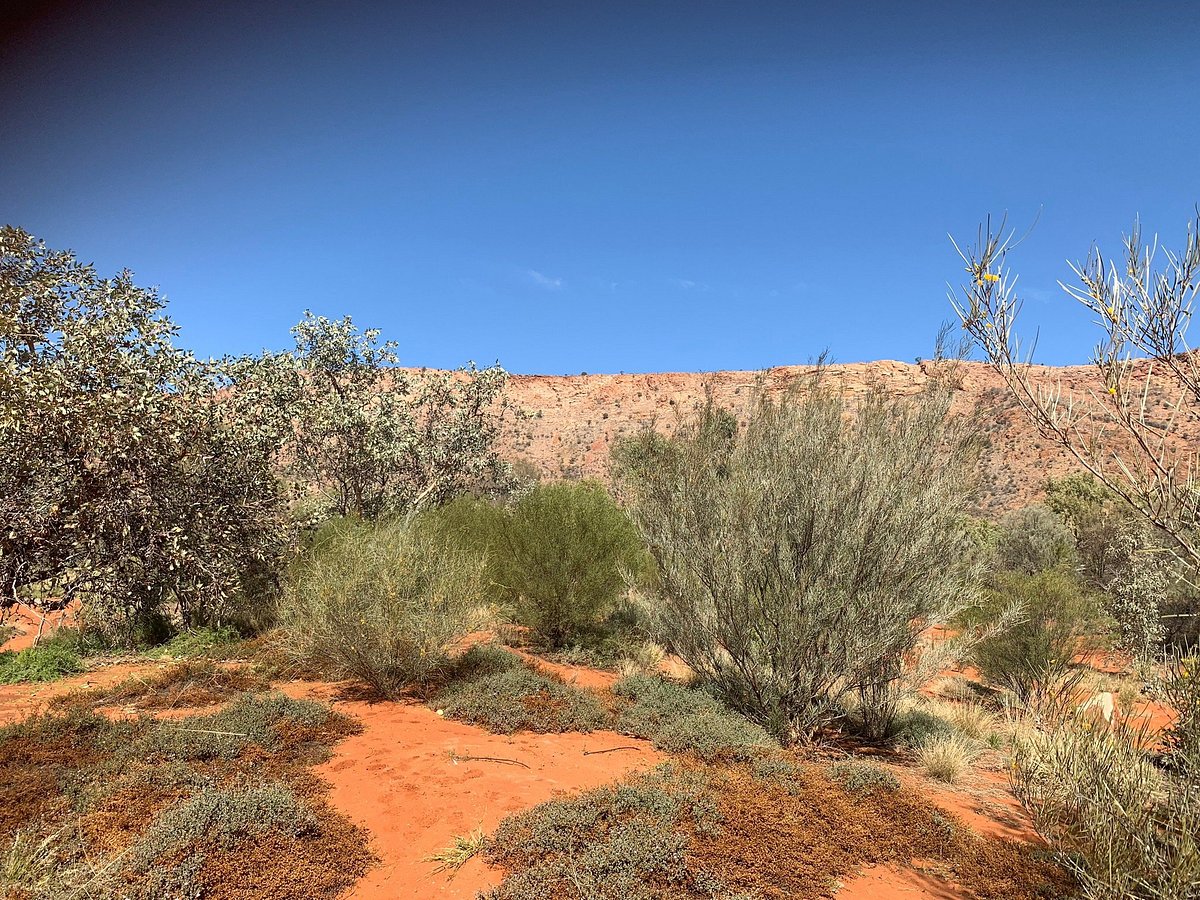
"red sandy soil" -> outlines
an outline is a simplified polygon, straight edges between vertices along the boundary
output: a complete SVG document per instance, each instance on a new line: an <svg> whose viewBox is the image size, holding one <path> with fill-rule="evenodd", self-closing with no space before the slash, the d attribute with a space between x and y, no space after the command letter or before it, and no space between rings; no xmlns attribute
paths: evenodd
<svg viewBox="0 0 1200 900"><path fill-rule="evenodd" d="M614 673L578 666L558 663L543 659L521 649L509 648L545 674L584 689L601 692L609 690L621 676Z"/></svg>
<svg viewBox="0 0 1200 900"><path fill-rule="evenodd" d="M437 864L426 859L451 844L454 838L482 827L488 833L508 814L536 805L562 792L577 793L616 780L628 772L648 769L664 759L649 743L613 733L495 735L472 726L442 718L426 707L414 704L337 701L337 686L294 682L281 687L292 696L334 701L337 709L360 719L364 732L344 740L334 748L334 756L316 770L331 786L330 800L334 807L373 833L373 849L382 861L348 895L356 900L395 900L399 898L474 898L477 891L499 884L502 874L475 858L454 874L433 872ZM467 756L512 760L526 764L460 759ZM616 747L634 748L589 756L584 753Z"/></svg>
<svg viewBox="0 0 1200 900"><path fill-rule="evenodd" d="M161 662L141 661L132 662L124 661L94 668L81 674L46 683L30 683L10 685L0 685L0 726L45 711L50 700L73 691L96 687L109 687L117 684L134 674L156 671L167 665Z"/></svg>
<svg viewBox="0 0 1200 900"><path fill-rule="evenodd" d="M381 860L347 895L346 900L392 900L396 898L474 898L477 892L498 884L503 875L476 857L455 873L438 872L429 857L451 845L455 837L480 829L490 833L505 816L563 793L573 794L612 782L629 773L647 769L666 758L646 742L613 733L495 735L473 726L445 719L424 705L390 702L372 703L345 697L345 686L315 682L291 682L276 686L293 697L321 700L360 720L364 730L334 746L332 757L315 771L330 785L329 802L372 834L372 848ZM963 784L951 786L931 782L911 768L885 762L904 783L981 834L1027 841L1039 840L999 768L976 768ZM876 866L847 881L837 895L838 900L908 900L912 898L967 900L958 886L921 871L920 860L909 866ZM154 671L166 662L120 662L48 685L0 686L0 724L41 710L50 699L77 688L112 685L136 673ZM549 662L524 654L541 669L586 688L605 690L616 678L615 674ZM171 710L170 715L187 714L191 710Z"/></svg>
<svg viewBox="0 0 1200 900"><path fill-rule="evenodd" d="M869 867L859 875L845 882L836 894L837 900L918 900L923 897L932 900L963 900L968 896L953 883L948 883L941 878L909 867L901 867L888 864Z"/></svg>
<svg viewBox="0 0 1200 900"><path fill-rule="evenodd" d="M18 631L9 640L0 644L0 651L20 651L32 646L38 638L40 625L42 636L50 636L64 623L73 618L74 609L67 609L46 613L43 623L42 614L24 604L16 604L6 610L4 619L0 625L13 626Z"/></svg>

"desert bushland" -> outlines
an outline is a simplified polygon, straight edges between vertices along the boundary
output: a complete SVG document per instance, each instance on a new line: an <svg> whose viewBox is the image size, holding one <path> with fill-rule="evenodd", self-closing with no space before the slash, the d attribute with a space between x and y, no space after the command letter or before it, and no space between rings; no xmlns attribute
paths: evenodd
<svg viewBox="0 0 1200 900"><path fill-rule="evenodd" d="M1014 743L1013 783L1040 831L1078 877L1087 897L1097 900L1195 900L1200 890L1200 689L1193 663L1176 658L1168 663L1163 692L1180 712L1179 718L1161 737L1162 750L1156 750L1155 736L1125 721L1112 728L1098 728L1086 721L1069 719L1049 732L1025 730Z"/></svg>
<svg viewBox="0 0 1200 900"><path fill-rule="evenodd" d="M1097 597L1085 590L1072 572L1059 569L1030 574L1014 571L993 573L976 606L966 612L963 619L975 625L986 625L1005 615L1014 605L1020 607L1020 614L1003 628L992 633L973 648L972 655L982 674L991 682L1014 692L1022 704L1036 703L1066 676L1077 654L1101 647L1104 622Z"/></svg>
<svg viewBox="0 0 1200 900"><path fill-rule="evenodd" d="M69 252L54 251L20 228L0 227L0 596L4 605L18 599L36 605L82 601L84 622L116 643L132 644L167 613L187 626L223 624L245 587L244 575L257 567L273 569L290 542L284 499L273 469L275 442L272 434L248 425L225 391L234 368L225 361L202 361L176 345L177 330L157 292L136 285L129 271L104 279Z"/></svg>
<svg viewBox="0 0 1200 900"><path fill-rule="evenodd" d="M447 664L450 647L477 625L484 600L482 564L477 557L445 542L419 518L373 524L337 519L319 531L305 557L296 564L283 601L282 615L290 650L301 662L331 677L355 677L367 683L384 696L395 696L408 686L424 683Z"/></svg>
<svg viewBox="0 0 1200 900"><path fill-rule="evenodd" d="M586 481L538 484L509 506L495 506L482 501L458 500L436 516L469 547L483 550L487 558L487 571L494 597L509 609L517 622L528 627L536 641L552 650L596 640L606 617L613 612L626 589L626 575L640 576L650 561L637 528L599 482Z"/></svg>
<svg viewBox="0 0 1200 900"><path fill-rule="evenodd" d="M915 398L895 399L874 388L852 403L817 378L802 390L774 399L758 395L741 426L731 414L709 403L666 438L649 428L616 447L614 471L659 568L654 603L660 637L730 704L788 743L807 738L841 715L841 700L855 694L866 732L884 737L894 716L906 660L927 628L945 621L974 598L968 534L960 525L971 490L978 431L971 420L948 418L950 392L937 381Z"/></svg>

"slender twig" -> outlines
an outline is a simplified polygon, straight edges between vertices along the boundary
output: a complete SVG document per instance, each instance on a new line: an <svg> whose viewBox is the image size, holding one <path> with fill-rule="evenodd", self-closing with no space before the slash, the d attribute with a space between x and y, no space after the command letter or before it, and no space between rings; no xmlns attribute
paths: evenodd
<svg viewBox="0 0 1200 900"><path fill-rule="evenodd" d="M625 750L639 750L639 747L631 745L625 745L616 747L598 750L588 751L583 751L583 755L586 756L602 754Z"/></svg>
<svg viewBox="0 0 1200 900"><path fill-rule="evenodd" d="M464 761L487 761L520 766L528 769L531 768L528 764L515 759L484 756L461 755L451 752L451 758L453 762Z"/></svg>

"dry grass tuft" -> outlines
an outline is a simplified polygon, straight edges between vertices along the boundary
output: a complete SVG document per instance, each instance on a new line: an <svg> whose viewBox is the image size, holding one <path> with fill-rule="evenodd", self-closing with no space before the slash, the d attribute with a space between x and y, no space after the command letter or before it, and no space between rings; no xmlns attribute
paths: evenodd
<svg viewBox="0 0 1200 900"><path fill-rule="evenodd" d="M979 744L959 734L930 736L916 747L916 757L925 773L935 779L950 784L958 784L970 770L980 753Z"/></svg>

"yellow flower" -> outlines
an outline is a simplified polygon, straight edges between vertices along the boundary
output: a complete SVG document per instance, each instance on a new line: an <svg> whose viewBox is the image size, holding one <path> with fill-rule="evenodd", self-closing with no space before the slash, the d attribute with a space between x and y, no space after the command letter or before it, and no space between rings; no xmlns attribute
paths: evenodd
<svg viewBox="0 0 1200 900"><path fill-rule="evenodd" d="M982 277L984 281L993 282L997 282L1000 280L1000 276L996 274L992 273L985 273Z"/></svg>
<svg viewBox="0 0 1200 900"><path fill-rule="evenodd" d="M1116 389L1115 387L1111 387L1108 390L1111 396L1116 394Z"/></svg>

